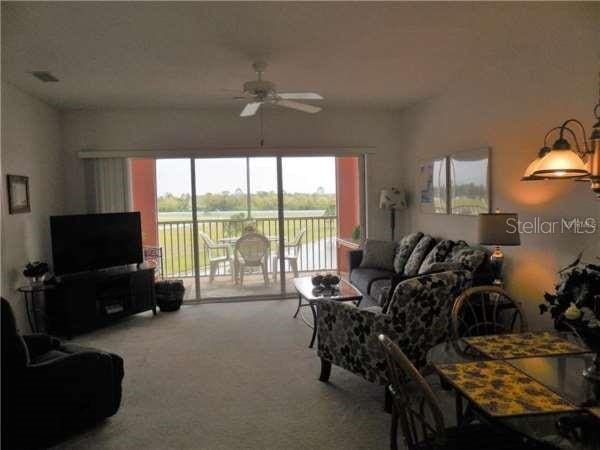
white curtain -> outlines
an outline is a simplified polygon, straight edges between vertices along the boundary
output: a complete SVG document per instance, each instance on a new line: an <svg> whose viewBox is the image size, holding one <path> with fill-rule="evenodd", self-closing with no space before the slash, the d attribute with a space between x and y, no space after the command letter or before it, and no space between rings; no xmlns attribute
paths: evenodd
<svg viewBox="0 0 600 450"><path fill-rule="evenodd" d="M132 206L130 160L126 158L94 158L86 161L86 180L88 211L98 213L121 212L131 211Z"/></svg>

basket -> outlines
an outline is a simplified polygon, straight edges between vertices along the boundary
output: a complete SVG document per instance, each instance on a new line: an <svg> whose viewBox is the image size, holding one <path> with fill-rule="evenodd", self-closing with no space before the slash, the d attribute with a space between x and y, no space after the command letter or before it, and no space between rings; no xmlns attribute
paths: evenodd
<svg viewBox="0 0 600 450"><path fill-rule="evenodd" d="M183 280L166 280L162 281L155 282L156 302L162 312L169 312L179 310L182 304L185 291Z"/></svg>

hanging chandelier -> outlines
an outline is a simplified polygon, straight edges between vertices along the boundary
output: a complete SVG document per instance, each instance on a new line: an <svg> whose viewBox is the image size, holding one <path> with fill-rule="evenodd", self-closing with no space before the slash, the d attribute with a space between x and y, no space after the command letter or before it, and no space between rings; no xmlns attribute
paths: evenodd
<svg viewBox="0 0 600 450"><path fill-rule="evenodd" d="M595 122L589 140L584 126L579 120L572 118L567 120L560 126L554 127L547 132L544 138L544 145L538 152L536 159L529 164L521 180L528 181L563 179L571 179L590 182L592 190L600 200L600 75L599 84L598 101L594 109ZM558 132L558 137L550 148L548 145L548 139L554 132ZM580 140L574 130L575 125L575 130L581 133Z"/></svg>

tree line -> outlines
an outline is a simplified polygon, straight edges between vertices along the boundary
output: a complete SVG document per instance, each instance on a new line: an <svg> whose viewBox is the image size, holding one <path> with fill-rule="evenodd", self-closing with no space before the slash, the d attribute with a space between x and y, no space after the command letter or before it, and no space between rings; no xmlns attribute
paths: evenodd
<svg viewBox="0 0 600 450"><path fill-rule="evenodd" d="M240 188L233 192L225 191L218 193L208 193L196 196L197 208L201 211L247 211L247 196ZM284 209L289 210L324 210L328 213L334 214L336 210L336 195L324 193L323 188L314 193L284 193ZM182 194L178 196L171 193L166 193L157 198L158 212L183 212L192 210L191 194ZM274 210L278 209L277 193L273 191L260 191L250 195L252 210Z"/></svg>

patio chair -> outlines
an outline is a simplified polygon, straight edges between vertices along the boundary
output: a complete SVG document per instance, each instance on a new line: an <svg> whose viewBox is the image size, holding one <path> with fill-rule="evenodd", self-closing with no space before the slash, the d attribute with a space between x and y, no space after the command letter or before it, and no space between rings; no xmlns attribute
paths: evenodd
<svg viewBox="0 0 600 450"><path fill-rule="evenodd" d="M249 267L260 267L262 271L264 280L265 286L269 286L268 269L268 258L270 251L270 241L262 234L252 232L242 235L237 241L235 245L235 261L236 271L239 275L240 283L243 287L245 269Z"/></svg>
<svg viewBox="0 0 600 450"><path fill-rule="evenodd" d="M298 277L298 259L300 255L301 249L302 241L306 233L306 229L302 229L296 235L292 241L284 244L284 260L288 261L290 267L294 274L294 277ZM277 280L279 257L278 252L273 259L273 275L274 281L278 281Z"/></svg>
<svg viewBox="0 0 600 450"><path fill-rule="evenodd" d="M235 279L235 273L230 252L230 248L229 244L219 244L214 242L206 233L199 231L198 234L204 241L207 251L207 256L210 267L210 273L209 282L213 282L216 273L220 264L225 264L229 263L231 269L232 279Z"/></svg>

